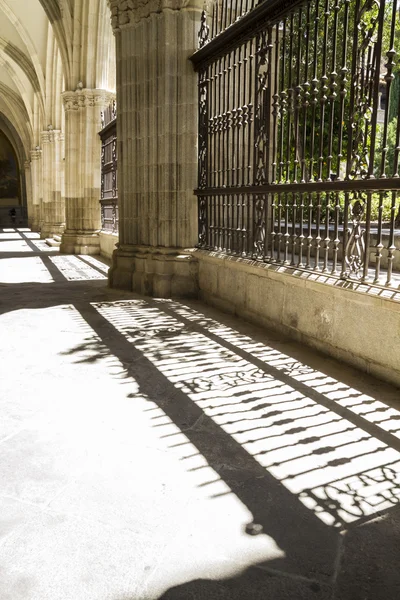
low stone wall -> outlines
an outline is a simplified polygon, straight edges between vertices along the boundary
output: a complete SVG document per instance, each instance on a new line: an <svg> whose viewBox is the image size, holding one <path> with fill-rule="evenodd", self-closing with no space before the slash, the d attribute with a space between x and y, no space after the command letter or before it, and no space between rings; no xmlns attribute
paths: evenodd
<svg viewBox="0 0 400 600"><path fill-rule="evenodd" d="M200 296L203 301L262 325L276 329L325 353L385 380L400 386L400 291L383 290L362 284L340 281L328 275L296 271L287 267L258 263L254 261L198 250L195 254L199 262L199 280Z"/></svg>
<svg viewBox="0 0 400 600"><path fill-rule="evenodd" d="M107 232L102 231L99 235L100 239L100 255L106 258L111 260L113 252L116 248L116 244L118 243L118 235Z"/></svg>

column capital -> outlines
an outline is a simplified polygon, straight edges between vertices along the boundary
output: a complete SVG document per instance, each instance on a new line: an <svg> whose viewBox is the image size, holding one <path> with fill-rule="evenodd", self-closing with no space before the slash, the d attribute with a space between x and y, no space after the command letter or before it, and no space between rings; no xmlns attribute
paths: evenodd
<svg viewBox="0 0 400 600"><path fill-rule="evenodd" d="M178 11L185 9L196 10L202 10L204 6L204 0L108 0L111 11L111 19L113 30L117 31L121 29L130 27L153 14L165 12L165 10Z"/></svg>
<svg viewBox="0 0 400 600"><path fill-rule="evenodd" d="M30 152L31 160L32 161L41 159L42 155L42 150L38 147L34 150L33 150Z"/></svg>
<svg viewBox="0 0 400 600"><path fill-rule="evenodd" d="M25 160L27 161L24 161L24 168L25 170L29 170L31 166L31 162L29 160Z"/></svg>
<svg viewBox="0 0 400 600"><path fill-rule="evenodd" d="M42 131L40 135L42 144L47 143L52 143L58 141L63 141L64 137L63 133L59 130L55 130L51 128L46 129L48 130Z"/></svg>
<svg viewBox="0 0 400 600"><path fill-rule="evenodd" d="M78 89L74 91L65 91L62 95L64 107L65 111L76 111L83 108L99 106L101 109L111 103L115 96L113 93L105 90L97 89Z"/></svg>

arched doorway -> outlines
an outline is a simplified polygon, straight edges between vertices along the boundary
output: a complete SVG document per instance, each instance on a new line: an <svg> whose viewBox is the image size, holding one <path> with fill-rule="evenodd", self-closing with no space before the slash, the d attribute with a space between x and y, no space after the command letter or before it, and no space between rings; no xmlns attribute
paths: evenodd
<svg viewBox="0 0 400 600"><path fill-rule="evenodd" d="M11 225L14 219L10 218L13 212L15 216L15 222L22 225L25 218L25 212L23 202L20 176L21 171L17 156L12 144L6 134L0 129L0 225L3 226Z"/></svg>

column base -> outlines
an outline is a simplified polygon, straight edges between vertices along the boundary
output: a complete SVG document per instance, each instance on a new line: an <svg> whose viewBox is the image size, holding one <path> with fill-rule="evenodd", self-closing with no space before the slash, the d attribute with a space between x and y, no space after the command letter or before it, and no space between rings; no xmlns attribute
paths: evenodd
<svg viewBox="0 0 400 600"><path fill-rule="evenodd" d="M40 234L41 239L45 239L51 237L55 235L61 236L63 233L65 229L65 224L58 224L44 223L41 232L41 236Z"/></svg>
<svg viewBox="0 0 400 600"><path fill-rule="evenodd" d="M131 246L121 245L113 254L113 264L109 271L109 287L133 291L143 295L162 298L180 297L193 298L198 297L198 261L188 249L141 246Z"/></svg>
<svg viewBox="0 0 400 600"><path fill-rule="evenodd" d="M100 254L100 241L98 232L93 233L77 232L63 232L60 247L60 253L71 254L96 255Z"/></svg>
<svg viewBox="0 0 400 600"><path fill-rule="evenodd" d="M40 232L40 225L38 221L36 220L32 220L32 222L30 226L30 229L34 232Z"/></svg>

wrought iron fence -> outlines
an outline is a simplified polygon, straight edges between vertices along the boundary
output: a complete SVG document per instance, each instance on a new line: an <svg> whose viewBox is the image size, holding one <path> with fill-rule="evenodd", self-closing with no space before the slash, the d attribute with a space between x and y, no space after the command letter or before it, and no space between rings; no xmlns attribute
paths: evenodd
<svg viewBox="0 0 400 600"><path fill-rule="evenodd" d="M239 0L216 0L203 15L199 34L200 48L191 58L199 74L199 169L197 194L199 201L199 247L308 270L328 272L341 277L397 287L400 280L400 219L399 195L400 119L400 11L395 0L267 0L245 4Z"/></svg>
<svg viewBox="0 0 400 600"><path fill-rule="evenodd" d="M118 233L118 198L117 175L117 134L116 105L115 101L102 112L102 129L99 134L101 139L102 146L101 155L101 198L100 202L101 208L101 216L102 230L114 233Z"/></svg>

